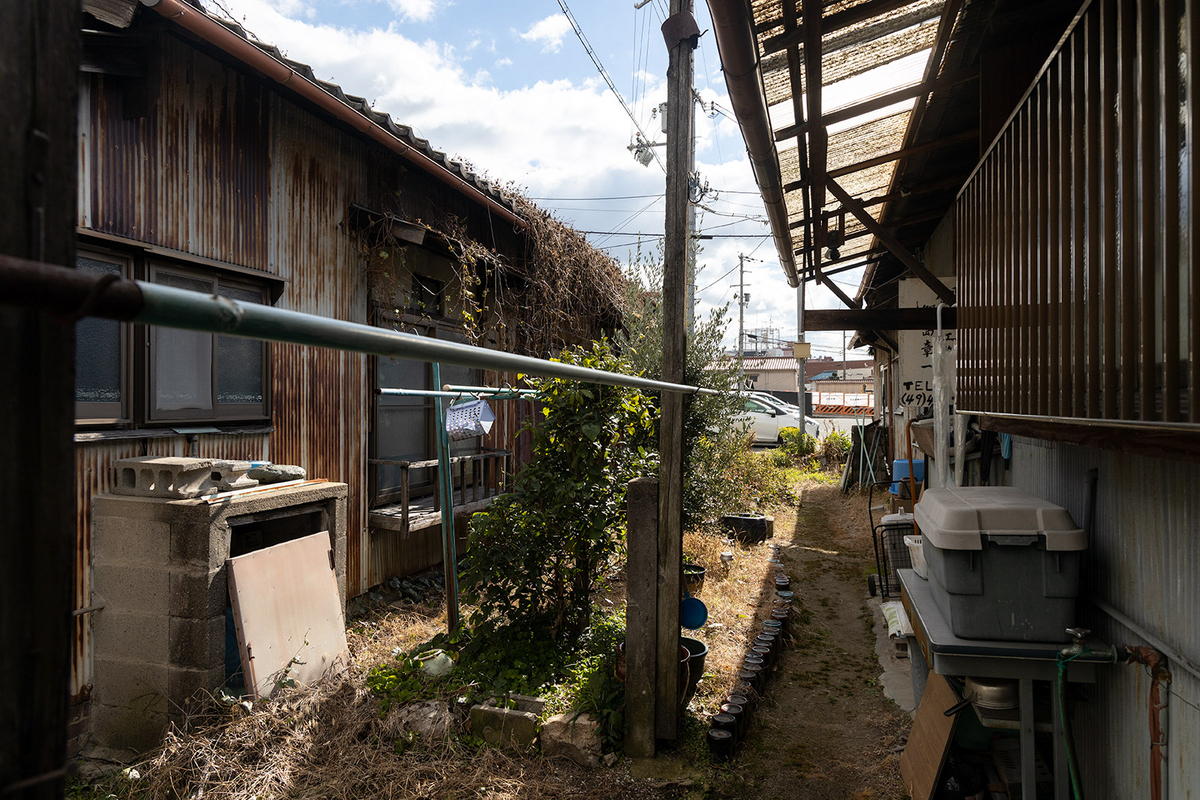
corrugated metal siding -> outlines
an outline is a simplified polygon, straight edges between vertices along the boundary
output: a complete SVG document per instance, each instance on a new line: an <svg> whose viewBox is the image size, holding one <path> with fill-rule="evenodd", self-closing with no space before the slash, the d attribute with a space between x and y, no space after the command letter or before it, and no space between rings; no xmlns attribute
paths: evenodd
<svg viewBox="0 0 1200 800"><path fill-rule="evenodd" d="M269 103L272 122L268 260L274 272L289 281L278 306L293 310L362 323L367 322L368 297L354 238L341 226L350 202L365 202L372 194L372 185L379 176L372 171L369 148L273 94ZM367 507L367 440L370 403L366 356L324 349L273 344L273 406L276 461L303 465L310 475L349 484L347 531L347 597L354 597L368 589L369 541L365 526Z"/></svg>
<svg viewBox="0 0 1200 800"><path fill-rule="evenodd" d="M1194 661L1200 662L1200 487L1200 472L1185 464L1016 437L1013 443L1013 485L1067 508L1080 524L1084 518L1085 475L1094 467L1098 472L1096 513L1085 574L1084 591L1097 596ZM1116 666L1103 672L1089 703L1076 706L1075 733L1087 796L1095 798L1147 797L1149 784L1148 677L1140 667ZM1168 798L1200 798L1200 697L1200 680L1180 668L1173 670L1174 679L1167 718ZM1086 603L1080 602L1080 622L1117 646L1142 643L1137 636Z"/></svg>
<svg viewBox="0 0 1200 800"><path fill-rule="evenodd" d="M94 180L91 195L91 225L93 229L256 269L266 269L267 244L265 236L269 187L267 166L269 133L264 90L259 83L202 54L173 36L159 36L158 63L147 66L158 78L154 109L148 117L125 120L122 94L112 78L97 77L91 100L95 122L90 151Z"/></svg>
<svg viewBox="0 0 1200 800"><path fill-rule="evenodd" d="M184 437L125 439L77 444L75 449L77 530L74 592L75 608L84 608L92 605L91 584L90 516L92 497L110 491L115 481L113 462L120 459L147 455L158 456L181 456L186 454L187 446ZM197 446L200 457L241 460L270 460L270 437L266 434L246 435L200 435ZM72 650L71 695L74 701L85 700L92 679L91 640L91 614L75 617Z"/></svg>
<svg viewBox="0 0 1200 800"><path fill-rule="evenodd" d="M119 86L104 76L84 76L81 173L80 223L95 230L277 274L288 281L278 307L358 322L368 322L368 291L359 273L357 244L342 222L351 201L430 221L450 213L469 219L480 240L491 240L489 221L450 188L403 167L397 158L308 113L261 84L170 35L162 35L148 70L159 77L154 107L148 117L126 120ZM325 349L274 344L271 348L273 435L200 438L200 456L270 460L304 466L310 476L348 483L347 597L355 597L395 572L408 556L428 556L423 550L408 554L401 543L372 566L367 520L367 450L370 404L367 357ZM182 437L85 443L78 446L77 607L90 605L90 497L109 490L113 459L139 455L183 455ZM72 693L82 700L91 681L90 624L85 616L77 622ZM524 417L514 402L500 427L511 433ZM514 234L500 230L501 239L515 243Z"/></svg>

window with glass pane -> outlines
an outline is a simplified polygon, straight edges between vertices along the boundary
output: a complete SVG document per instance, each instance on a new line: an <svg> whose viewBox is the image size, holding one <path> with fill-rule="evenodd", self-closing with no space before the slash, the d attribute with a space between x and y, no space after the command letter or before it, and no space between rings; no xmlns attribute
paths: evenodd
<svg viewBox="0 0 1200 800"><path fill-rule="evenodd" d="M85 318L76 323L76 417L82 421L95 420L115 421L126 417L125 366L123 355L124 334L119 321ZM124 269L124 261L96 254L82 253L76 259L77 268L85 272L98 275L107 274L122 276Z"/></svg>
<svg viewBox="0 0 1200 800"><path fill-rule="evenodd" d="M217 402L219 407L240 406L262 406L264 402L264 342L229 336L217 336ZM218 287L218 295L241 302L262 304L264 300L262 291L223 284Z"/></svg>
<svg viewBox="0 0 1200 800"><path fill-rule="evenodd" d="M419 461L432 459L434 455L433 444L429 426L433 411L433 400L429 398L376 395L374 436L376 458L394 461ZM377 379L379 388L429 389L429 367L425 362L411 360L379 357L377 361ZM380 503L399 497L401 483L401 468L394 464L378 464L376 468L376 495ZM429 485L432 479L432 471L427 469L409 470L410 492Z"/></svg>
<svg viewBox="0 0 1200 800"><path fill-rule="evenodd" d="M157 327L151 331L151 418L157 420L190 420L199 421L240 418L259 418L266 415L265 390L265 344L259 341L197 332ZM153 282L177 288L217 295L248 303L265 303L265 292L261 289L237 283L218 275L156 267L153 272Z"/></svg>
<svg viewBox="0 0 1200 800"><path fill-rule="evenodd" d="M481 384L482 376L481 369L451 365L442 365L440 372L443 383L447 385L462 385L477 386ZM473 454L480 452L480 438L470 438L465 440L451 441L450 446L451 457ZM456 332L442 332L441 337L457 343L467 343L466 337Z"/></svg>

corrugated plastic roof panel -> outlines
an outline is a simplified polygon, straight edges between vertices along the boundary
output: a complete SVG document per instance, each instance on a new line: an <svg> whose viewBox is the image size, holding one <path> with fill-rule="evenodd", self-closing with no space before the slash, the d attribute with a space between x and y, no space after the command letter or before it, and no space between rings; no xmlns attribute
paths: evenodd
<svg viewBox="0 0 1200 800"><path fill-rule="evenodd" d="M944 5L943 0L918 0L899 8L822 34L821 74L826 113L835 108L849 107L875 96L916 84L922 79L928 55L935 39ZM788 44L800 55L801 74L793 77L786 49L777 49L789 32L785 29L782 3L777 0L751 0L760 51L760 65L773 130L778 131L794 125L793 78L803 87L805 54L802 41ZM827 171L834 171L902 149L915 100L908 100L846 121L828 130ZM864 199L887 192L896 163L889 161L835 178L850 195ZM809 145L806 136L777 142L782 183L795 185L800 179L800 147ZM789 222L794 223L805 217L802 192L793 190L786 195ZM869 0L835 0L822 8L823 20L862 5ZM843 256L869 250L874 237L865 234L845 242L840 249ZM845 231L848 235L866 230L848 214ZM783 0L795 3L797 25L803 21L803 3L796 0ZM793 243L802 247L802 237L794 234ZM826 210L838 205L826 197Z"/></svg>

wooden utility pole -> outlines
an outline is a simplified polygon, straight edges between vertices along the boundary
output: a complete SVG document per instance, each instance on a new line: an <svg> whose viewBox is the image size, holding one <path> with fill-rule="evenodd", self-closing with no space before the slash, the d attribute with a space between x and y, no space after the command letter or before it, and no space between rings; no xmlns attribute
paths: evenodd
<svg viewBox="0 0 1200 800"><path fill-rule="evenodd" d="M0 504L4 515L0 551L0 796L16 798L62 798L64 790L72 629L87 618L73 616L73 574L87 564L75 565L74 419L74 323L43 312L7 307L0 309L0 373L5 377L0 392ZM0 143L4 166L0 171L0 250L2 254L73 267L75 242L77 85L80 59L79 0L6 0L0 39Z"/></svg>
<svg viewBox="0 0 1200 800"><path fill-rule="evenodd" d="M692 13L692 0L670 0L670 15L661 28L669 51L668 81L665 240L663 291L663 333L662 380L684 383L687 306L689 175L693 137L691 112L694 50L700 33ZM678 720L678 677L681 586L682 588L683 396L677 392L661 394L659 496L659 581L656 717L656 734L659 739L675 739Z"/></svg>

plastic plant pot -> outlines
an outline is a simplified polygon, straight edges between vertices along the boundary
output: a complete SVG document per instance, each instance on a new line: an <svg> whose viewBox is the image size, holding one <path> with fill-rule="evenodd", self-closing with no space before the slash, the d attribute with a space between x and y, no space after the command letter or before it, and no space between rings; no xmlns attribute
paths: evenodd
<svg viewBox="0 0 1200 800"><path fill-rule="evenodd" d="M719 761L726 761L733 756L735 741L734 733L729 730L721 728L711 728L708 732L706 737L710 751L714 760Z"/></svg>

